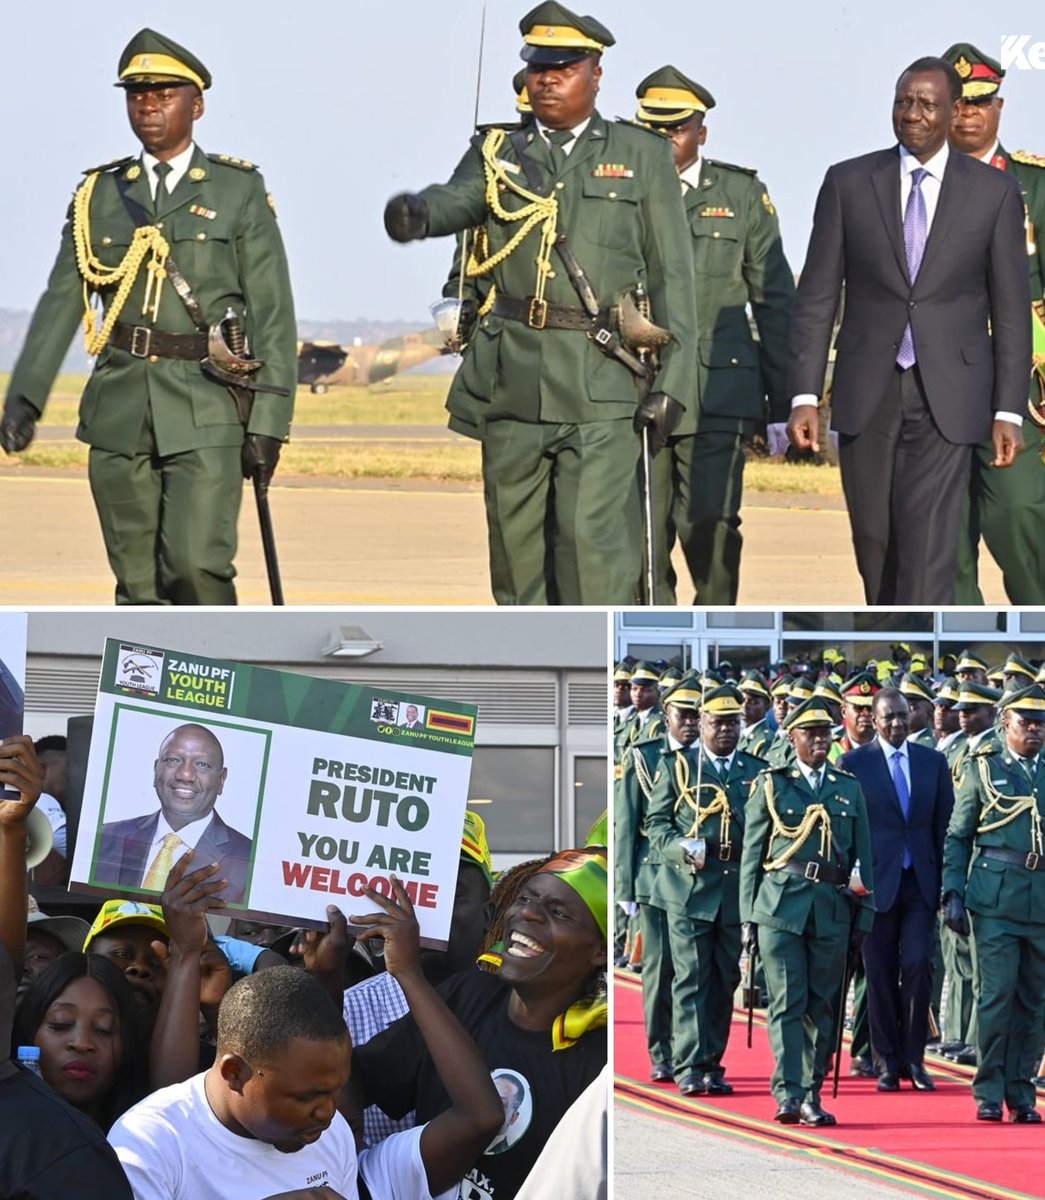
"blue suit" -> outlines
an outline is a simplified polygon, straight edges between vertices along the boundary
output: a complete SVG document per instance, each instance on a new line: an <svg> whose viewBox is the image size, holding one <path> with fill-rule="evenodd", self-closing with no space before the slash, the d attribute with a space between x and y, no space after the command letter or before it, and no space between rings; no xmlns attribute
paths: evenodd
<svg viewBox="0 0 1045 1200"><path fill-rule="evenodd" d="M944 839L954 802L952 781L945 757L936 750L908 742L910 777L910 803L905 817L888 762L878 738L845 754L838 764L858 778L867 803L873 854L875 921L864 948L872 1048L884 1071L898 1073L910 1063L920 1064L923 1060L932 990L932 960L935 919L940 899ZM904 867L905 851L909 854L910 866Z"/></svg>
<svg viewBox="0 0 1045 1200"><path fill-rule="evenodd" d="M98 882L115 884L125 888L139 888L156 834L159 816L157 812L150 815L104 824L102 828L94 865L93 879ZM228 887L217 895L229 904L243 904L252 851L252 841L227 825L215 811L195 848L193 870L217 861L222 866L219 877L229 879Z"/></svg>

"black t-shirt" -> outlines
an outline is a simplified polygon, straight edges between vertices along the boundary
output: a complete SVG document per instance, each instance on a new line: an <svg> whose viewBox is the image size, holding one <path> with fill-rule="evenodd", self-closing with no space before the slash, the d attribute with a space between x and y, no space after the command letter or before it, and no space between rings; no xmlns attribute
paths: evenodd
<svg viewBox="0 0 1045 1200"><path fill-rule="evenodd" d="M605 1065L607 1054L606 1029L590 1031L569 1049L553 1051L551 1031L534 1032L521 1029L511 1022L507 1012L510 990L493 975L468 970L447 980L439 989L445 1001L475 1041L498 1086L510 1118L460 1186L460 1200L512 1200L562 1115ZM395 1119L416 1108L419 1125L451 1107L450 1099L436 1072L413 1018L408 1015L353 1052L352 1071L368 1098Z"/></svg>
<svg viewBox="0 0 1045 1200"><path fill-rule="evenodd" d="M69 1105L32 1073L21 1068L15 1076L0 1081L0 1200L132 1200L132 1191L116 1156L97 1124Z"/></svg>

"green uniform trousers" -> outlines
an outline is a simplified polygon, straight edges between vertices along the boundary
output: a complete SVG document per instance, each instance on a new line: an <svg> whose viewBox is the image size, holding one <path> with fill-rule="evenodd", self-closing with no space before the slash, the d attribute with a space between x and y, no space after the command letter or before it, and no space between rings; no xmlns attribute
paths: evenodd
<svg viewBox="0 0 1045 1200"><path fill-rule="evenodd" d="M977 1004L979 1062L972 1086L976 1103L1006 1103L1009 1108L1035 1105L1035 1088L1030 1079L1036 1075L1041 1049L1042 1008L1045 1003L1045 926L1026 924L1018 933L1013 923L973 912L969 915L975 942L979 981Z"/></svg>
<svg viewBox="0 0 1045 1200"><path fill-rule="evenodd" d="M1045 465L1042 461L1043 432L1031 420L1023 423L1024 447L1010 468L998 469L990 467L994 454L992 445L981 445L974 450L970 488L959 544L955 604L984 604L977 577L978 550L981 534L1002 571L1005 591L1010 604L1045 604L1045 538L1042 531L1045 514Z"/></svg>
<svg viewBox="0 0 1045 1200"><path fill-rule="evenodd" d="M848 927L820 933L812 910L803 933L799 935L762 925L758 929L760 956L764 964L769 1003L767 1018L770 1043L777 1063L771 1079L771 1091L778 1104L789 1098L819 1103L820 1093L834 1046L837 1007L848 944Z"/></svg>
<svg viewBox="0 0 1045 1200"><path fill-rule="evenodd" d="M976 1045L976 1020L974 978L974 960L973 939L958 934L941 924L940 937L945 974L948 981L948 995L943 1026L943 1037L945 1041Z"/></svg>
<svg viewBox="0 0 1045 1200"><path fill-rule="evenodd" d="M655 562L657 566L656 603L675 605L677 577L671 562L671 552L678 537L695 587L694 604L736 605L742 542L740 514L744 463L744 437L738 433L713 431L673 439L654 459Z"/></svg>
<svg viewBox="0 0 1045 1200"><path fill-rule="evenodd" d="M585 605L633 604L641 569L641 522L636 474L640 446L629 420L611 420L579 424L547 424L500 420L485 424L482 439L484 492L488 524L492 590L497 604L516 605L572 604Z"/></svg>
<svg viewBox="0 0 1045 1200"><path fill-rule="evenodd" d="M243 489L239 447L207 447L164 457L154 454L151 424L147 418L137 453L129 457L91 447L89 455L89 479L111 568L116 577L116 604L235 605L233 560L237 546L237 521Z"/></svg>
<svg viewBox="0 0 1045 1200"><path fill-rule="evenodd" d="M669 941L667 913L663 910L640 902L639 919L643 942L642 967L642 983L644 1018L650 1061L655 1065L672 1062L672 983L674 972Z"/></svg>
<svg viewBox="0 0 1045 1200"><path fill-rule="evenodd" d="M713 921L695 919L673 912L667 912L669 941L675 977L672 987L673 1057L675 1080L693 1072L721 1076L725 1071L721 1065L731 1028L734 993L740 981L741 928L739 924L722 921L721 912Z"/></svg>

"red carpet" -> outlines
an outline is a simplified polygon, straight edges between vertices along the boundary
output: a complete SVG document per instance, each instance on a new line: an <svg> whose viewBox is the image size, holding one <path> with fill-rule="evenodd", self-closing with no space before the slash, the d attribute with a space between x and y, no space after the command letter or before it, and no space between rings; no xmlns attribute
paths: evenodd
<svg viewBox="0 0 1045 1200"><path fill-rule="evenodd" d="M875 1080L848 1077L848 1044L844 1050L838 1099L830 1098L830 1080L825 1086L821 1103L838 1118L839 1125L825 1130L779 1126L772 1119L776 1106L767 1086L773 1066L763 1011L756 1010L753 1048L746 1047L746 1015L736 1011L725 1066L735 1094L724 1098L682 1098L673 1084L651 1084L642 1017L640 981L634 974L615 972L614 1004L615 1088L617 1101L642 1112L740 1138L779 1151L808 1154L833 1165L893 1183L927 1195L975 1200L1038 1200L1045 1195L1045 1124L1034 1126L977 1122L970 1087L973 1071L928 1056L926 1063L938 1086L935 1093L916 1093L905 1080L900 1093L877 1094Z"/></svg>

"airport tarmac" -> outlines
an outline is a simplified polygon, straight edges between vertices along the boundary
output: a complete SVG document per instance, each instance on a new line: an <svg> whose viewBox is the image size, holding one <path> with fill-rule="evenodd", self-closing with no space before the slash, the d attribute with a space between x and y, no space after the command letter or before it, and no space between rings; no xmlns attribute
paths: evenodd
<svg viewBox="0 0 1045 1200"><path fill-rule="evenodd" d="M485 520L481 485L389 480L327 481L278 474L270 493L286 599L289 605L347 604L480 605L492 603L488 582ZM0 506L6 515L4 568L0 576L0 605L105 605L113 602L113 586L85 472L34 468L8 462L0 466ZM742 511L745 540L739 603L748 606L863 606L842 498L752 492ZM241 514L238 588L241 605L263 605L270 602L253 498L246 494ZM981 585L987 604L1006 604L999 570L984 550L981 556ZM692 594L682 589L679 599L689 603ZM676 562L681 578L687 578L682 562Z"/></svg>

